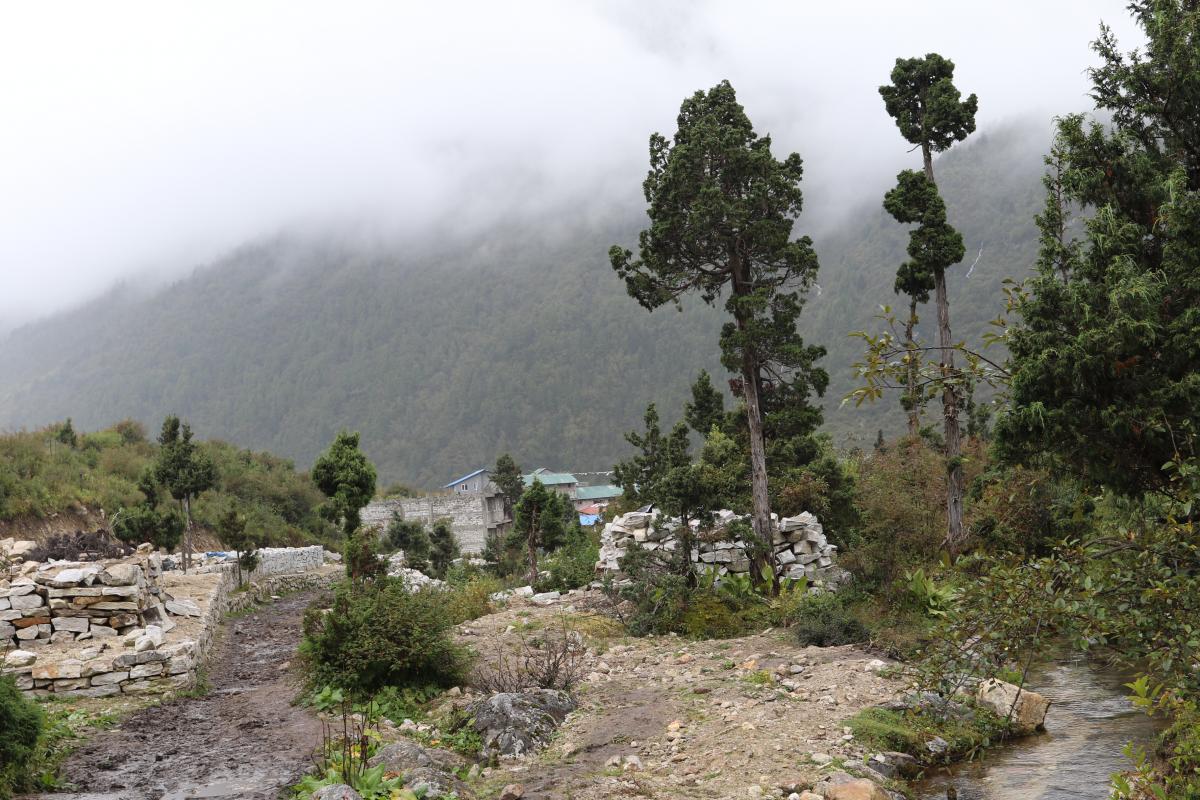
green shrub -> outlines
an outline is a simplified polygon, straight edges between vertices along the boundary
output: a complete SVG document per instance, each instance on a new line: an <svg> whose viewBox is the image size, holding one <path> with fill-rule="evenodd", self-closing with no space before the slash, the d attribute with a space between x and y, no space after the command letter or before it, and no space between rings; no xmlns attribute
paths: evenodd
<svg viewBox="0 0 1200 800"><path fill-rule="evenodd" d="M378 554L378 540L373 531L360 529L347 539L343 549L343 561L347 576L351 581L358 582L367 581L386 577L387 565L384 559Z"/></svg>
<svg viewBox="0 0 1200 800"><path fill-rule="evenodd" d="M553 591L567 591L587 586L595 579L595 566L599 556L599 543L598 534L588 532L577 527L568 533L565 543L542 561L539 568L543 571L535 588L538 592Z"/></svg>
<svg viewBox="0 0 1200 800"><path fill-rule="evenodd" d="M429 554L429 564L430 574L440 579L444 578L453 561L459 558L461 553L453 532L452 523L450 519L443 518L436 521L431 530L429 536L430 547Z"/></svg>
<svg viewBox="0 0 1200 800"><path fill-rule="evenodd" d="M422 590L409 593L401 580L382 577L370 583L347 583L338 587L328 614L313 608L306 614L301 652L311 685L316 686L327 684L344 690L355 698L370 698L385 687L452 686L463 682L469 667L468 651L454 643L450 629L453 623L444 592Z"/></svg>
<svg viewBox="0 0 1200 800"><path fill-rule="evenodd" d="M112 523L112 532L119 540L135 547L145 541L172 552L182 537L185 525L183 518L176 512L172 510L160 512L147 505L138 505L121 509L114 517Z"/></svg>
<svg viewBox="0 0 1200 800"><path fill-rule="evenodd" d="M403 520L397 512L393 514L385 534L385 540L390 551L403 551L405 565L409 567L423 572L429 568L429 560L431 549L431 541L423 523L418 520Z"/></svg>
<svg viewBox="0 0 1200 800"><path fill-rule="evenodd" d="M802 645L813 645L822 647L849 644L865 641L869 638L869 633L865 627L851 612L844 598L836 593L825 592L820 594L808 594L795 606L793 630L798 642Z"/></svg>
<svg viewBox="0 0 1200 800"><path fill-rule="evenodd" d="M10 797L13 792L32 788L30 784L32 780L30 769L36 750L38 739L43 727L43 716L39 708L18 690L12 676L0 676L0 732L0 788L0 798Z"/></svg>

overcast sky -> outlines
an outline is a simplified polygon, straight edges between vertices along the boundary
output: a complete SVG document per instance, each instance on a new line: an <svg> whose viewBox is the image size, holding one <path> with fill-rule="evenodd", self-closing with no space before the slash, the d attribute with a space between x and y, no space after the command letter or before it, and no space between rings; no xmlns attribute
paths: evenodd
<svg viewBox="0 0 1200 800"><path fill-rule="evenodd" d="M959 88L979 94L981 130L1018 115L1050 116L1088 108L1086 67L1096 62L1088 47L1103 18L1130 47L1138 42L1121 0L920 1L627 2L151 2L8 3L0 13L0 328L84 300L126 275L179 273L247 240L291 226L348 225L407 234L448 218L483 225L501 213L550 216L576 202L639 202L650 131L672 132L681 98L729 77L759 132L773 134L777 156L796 149L806 161L806 201L819 215L885 183L909 155L876 93L896 58L936 51L956 61Z"/></svg>

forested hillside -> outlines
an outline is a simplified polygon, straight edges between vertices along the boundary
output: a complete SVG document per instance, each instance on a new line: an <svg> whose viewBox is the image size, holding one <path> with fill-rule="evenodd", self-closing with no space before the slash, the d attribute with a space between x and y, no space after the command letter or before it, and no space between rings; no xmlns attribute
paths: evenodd
<svg viewBox="0 0 1200 800"><path fill-rule="evenodd" d="M620 433L638 426L646 403L656 401L668 420L677 416L691 379L701 367L719 374L717 339L721 313L703 308L647 313L628 297L607 263L606 250L614 242L632 243L645 217L632 208L621 219L599 224L564 215L543 228L502 227L469 241L387 247L328 237L288 235L252 244L152 295L124 287L74 311L22 327L0 342L0 429L31 427L72 416L77 425L93 429L130 416L153 425L167 413L181 414L205 437L219 437L309 463L341 427L357 429L382 478L435 487L510 450L525 465L605 470L628 450ZM974 339L998 310L1000 280L1026 271L1036 250L1032 217L1039 207L1041 160L1048 136L1042 125L980 133L942 160L937 170L953 223L965 236L968 257L949 277L956 336ZM873 325L877 304L894 302L891 285L908 237L871 196L834 231L817 239L821 290L812 294L801 325L808 340L830 348L824 364L834 378L827 396L827 426L840 444L847 432L868 441L879 427L896 431L902 421L895 402L864 410L838 409L860 347L847 333ZM881 176L879 196L893 176Z"/></svg>

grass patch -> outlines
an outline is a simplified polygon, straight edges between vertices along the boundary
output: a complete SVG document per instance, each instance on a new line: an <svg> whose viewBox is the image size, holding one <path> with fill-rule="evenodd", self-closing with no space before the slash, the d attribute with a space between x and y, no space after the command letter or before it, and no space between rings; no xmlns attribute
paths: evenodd
<svg viewBox="0 0 1200 800"><path fill-rule="evenodd" d="M628 633L626 627L617 620L610 617L598 614L568 614L566 618L566 624L572 630L576 631L586 638L599 642L605 642L611 639L625 637Z"/></svg>
<svg viewBox="0 0 1200 800"><path fill-rule="evenodd" d="M770 671L766 670L755 670L741 677L742 681L755 686L769 686L774 684L774 678Z"/></svg>
<svg viewBox="0 0 1200 800"><path fill-rule="evenodd" d="M987 710L972 706L960 705L957 711L944 715L917 709L898 711L876 707L865 709L849 719L846 724L860 743L879 750L889 750L907 753L926 765L946 763L972 758L979 752L1003 740L1009 732L1004 720ZM939 737L946 742L946 748L939 754L929 749L928 743Z"/></svg>

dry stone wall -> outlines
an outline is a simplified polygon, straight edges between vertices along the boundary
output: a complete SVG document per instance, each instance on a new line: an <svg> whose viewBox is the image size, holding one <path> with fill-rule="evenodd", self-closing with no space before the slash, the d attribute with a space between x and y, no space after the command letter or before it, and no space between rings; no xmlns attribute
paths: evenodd
<svg viewBox="0 0 1200 800"><path fill-rule="evenodd" d="M836 586L847 580L848 574L835 565L837 546L828 543L820 524L814 515L806 512L797 516L778 519L773 515L773 554L778 573L787 578L796 579L804 578L815 584ZM621 560L631 546L639 546L649 550L675 551L679 546L677 534L680 522L653 511L628 513L607 524L602 531L600 553L596 568L598 573L619 573ZM698 572L717 571L717 578L732 573L750 573L751 563L746 542L730 533L732 522L745 519L724 509L714 515L711 529L694 533L696 544L690 557Z"/></svg>
<svg viewBox="0 0 1200 800"><path fill-rule="evenodd" d="M167 603L175 603L157 584L162 571L161 559L154 553L142 553L128 559L100 562L22 562L14 575L0 586L0 646L21 647L35 644L42 640L53 642L115 637L152 622L169 627Z"/></svg>
<svg viewBox="0 0 1200 800"><path fill-rule="evenodd" d="M318 544L313 546L294 548L261 548L257 550L258 564L253 573L254 579L272 575L300 573L319 568L324 562L324 548Z"/></svg>
<svg viewBox="0 0 1200 800"><path fill-rule="evenodd" d="M277 593L330 583L343 573L335 566L324 567L322 548L275 548L268 561L274 571L293 567L296 572L262 575L239 592L235 564L216 565L208 572L186 576L162 572L159 556L145 551L131 558L91 562L53 562L46 564L23 560L27 551L18 543L0 547L0 556L7 558L7 577L0 576L0 606L6 607L1 617L13 632L7 642L0 640L3 671L13 675L19 689L35 694L64 694L97 697L121 694L160 693L191 686L225 612L241 609Z"/></svg>

